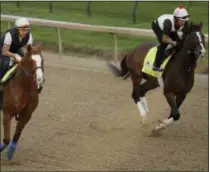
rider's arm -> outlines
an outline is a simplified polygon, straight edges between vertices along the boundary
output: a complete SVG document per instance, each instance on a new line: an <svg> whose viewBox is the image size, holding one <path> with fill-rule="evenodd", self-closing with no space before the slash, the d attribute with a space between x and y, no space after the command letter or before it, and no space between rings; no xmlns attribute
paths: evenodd
<svg viewBox="0 0 210 172"><path fill-rule="evenodd" d="M5 56L7 56L15 58L15 54L10 52L10 50L9 52L10 46L12 42L12 38L10 33L8 33L10 32L6 33L4 41L3 49L2 54Z"/></svg>
<svg viewBox="0 0 210 172"><path fill-rule="evenodd" d="M172 24L170 20L166 19L163 24L164 29L163 30L163 34L162 41L165 43L175 45L175 43L169 36L169 35L171 32L172 28Z"/></svg>
<svg viewBox="0 0 210 172"><path fill-rule="evenodd" d="M178 42L182 41L181 40L180 36L179 36L178 32L173 32L172 39Z"/></svg>

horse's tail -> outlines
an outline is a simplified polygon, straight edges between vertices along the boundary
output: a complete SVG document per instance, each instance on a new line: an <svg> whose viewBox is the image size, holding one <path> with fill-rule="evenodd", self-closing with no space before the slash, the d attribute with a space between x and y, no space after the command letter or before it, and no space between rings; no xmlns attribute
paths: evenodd
<svg viewBox="0 0 210 172"><path fill-rule="evenodd" d="M123 79L127 79L129 75L128 67L127 67L126 63L127 55L125 55L121 61L120 64L120 69L114 65L108 62L107 61L107 65L113 74L117 77L123 77Z"/></svg>

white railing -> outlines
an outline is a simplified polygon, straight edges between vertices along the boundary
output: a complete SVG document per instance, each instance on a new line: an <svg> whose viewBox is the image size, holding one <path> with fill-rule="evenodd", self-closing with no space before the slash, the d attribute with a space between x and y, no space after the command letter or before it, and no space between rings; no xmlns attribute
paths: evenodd
<svg viewBox="0 0 210 172"><path fill-rule="evenodd" d="M60 33L60 29L67 29L82 30L100 32L113 34L114 40L114 54L115 60L117 60L118 52L118 42L117 35L120 34L136 36L142 36L155 37L155 36L152 30L146 29L127 28L125 27L115 27L99 25L93 25L77 23L68 22L60 21L50 20L35 18L29 18L27 17L30 21L32 24L42 26L49 27L53 27L57 29L58 39L59 53L62 53L63 49L62 42L61 34ZM16 19L20 17L21 16L5 15L1 14L1 21L7 21L8 23L8 28L10 28L10 23L15 21ZM206 39L205 41L208 42L208 36L207 34L205 35Z"/></svg>

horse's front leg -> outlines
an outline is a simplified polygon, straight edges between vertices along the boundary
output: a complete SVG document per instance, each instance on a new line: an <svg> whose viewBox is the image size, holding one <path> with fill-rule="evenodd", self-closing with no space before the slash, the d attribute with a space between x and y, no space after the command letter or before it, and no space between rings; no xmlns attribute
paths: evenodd
<svg viewBox="0 0 210 172"><path fill-rule="evenodd" d="M177 106L175 97L173 93L166 93L164 90L164 94L165 96L167 101L171 108L171 114L169 118L162 121L161 121L159 125L155 126L154 130L152 131L158 131L165 128L167 126L173 123L174 121L179 120L180 116L180 114Z"/></svg>
<svg viewBox="0 0 210 172"><path fill-rule="evenodd" d="M7 156L8 156L8 160L11 160L13 158L14 154L17 144L17 143L24 128L26 124L27 124L31 117L32 113L22 113L19 115L19 119L17 123L14 135L12 141L10 143Z"/></svg>
<svg viewBox="0 0 210 172"><path fill-rule="evenodd" d="M183 94L176 94L176 104L178 109L179 109L186 97L186 93L181 93ZM173 116L172 112L169 117L169 118L173 117Z"/></svg>
<svg viewBox="0 0 210 172"><path fill-rule="evenodd" d="M11 122L12 117L11 116L9 113L4 111L3 114L3 121L4 133L4 137L3 141L0 146L0 152L2 152L9 144L10 140L10 136Z"/></svg>

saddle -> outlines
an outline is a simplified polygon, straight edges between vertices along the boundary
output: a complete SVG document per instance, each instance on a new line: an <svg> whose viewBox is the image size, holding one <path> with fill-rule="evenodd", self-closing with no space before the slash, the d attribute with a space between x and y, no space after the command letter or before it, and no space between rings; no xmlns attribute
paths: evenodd
<svg viewBox="0 0 210 172"><path fill-rule="evenodd" d="M0 59L0 84L3 85L13 76L15 70L14 70L8 74L8 76L2 81L3 78L8 71L14 67L14 65L9 63L11 62L10 57L6 56L1 56Z"/></svg>

